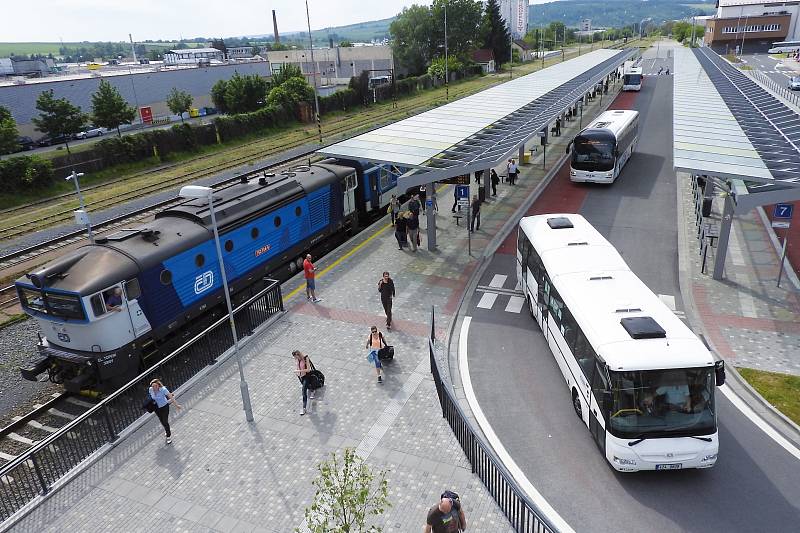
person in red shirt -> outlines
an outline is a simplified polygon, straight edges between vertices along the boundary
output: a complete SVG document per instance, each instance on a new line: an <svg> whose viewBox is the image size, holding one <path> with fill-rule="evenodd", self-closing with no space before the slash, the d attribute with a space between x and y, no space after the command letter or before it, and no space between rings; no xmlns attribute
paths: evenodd
<svg viewBox="0 0 800 533"><path fill-rule="evenodd" d="M316 269L312 262L312 255L308 253L303 263L304 271L304 277L306 281L306 287L307 299L315 303L322 300L318 299L315 294L315 275Z"/></svg>

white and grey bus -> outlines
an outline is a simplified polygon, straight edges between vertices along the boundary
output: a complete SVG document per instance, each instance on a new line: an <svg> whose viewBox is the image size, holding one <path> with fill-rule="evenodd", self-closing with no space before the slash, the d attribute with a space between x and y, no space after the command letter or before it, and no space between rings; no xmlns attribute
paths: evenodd
<svg viewBox="0 0 800 533"><path fill-rule="evenodd" d="M795 53L800 51L800 41L784 41L782 42L773 42L767 53L773 54L784 53Z"/></svg>
<svg viewBox="0 0 800 533"><path fill-rule="evenodd" d="M618 176L625 164L631 156L638 142L639 112L631 110L615 110L604 112L586 128L581 131L567 146L566 153L572 152L570 163L570 180L578 182L612 183Z"/></svg>
<svg viewBox="0 0 800 533"><path fill-rule="evenodd" d="M717 460L718 442L715 386L724 384L724 362L716 362L706 347L678 317L634 274L614 247L579 214L550 214L522 218L518 227L517 276L532 316L541 329L565 379L574 409L611 465L618 471L663 470L712 467Z"/></svg>
<svg viewBox="0 0 800 533"><path fill-rule="evenodd" d="M643 76L643 71L642 67L634 67L630 67L625 69L623 73L623 82L622 91L640 91L642 86Z"/></svg>

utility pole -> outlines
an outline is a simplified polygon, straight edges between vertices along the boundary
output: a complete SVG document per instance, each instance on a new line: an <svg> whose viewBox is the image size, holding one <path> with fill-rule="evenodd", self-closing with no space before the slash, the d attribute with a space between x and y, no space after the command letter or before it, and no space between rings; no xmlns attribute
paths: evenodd
<svg viewBox="0 0 800 533"><path fill-rule="evenodd" d="M129 38L131 45L133 60L135 64L137 62L137 58L135 49L135 45L132 38L132 34L130 33L129 33Z"/></svg>
<svg viewBox="0 0 800 533"><path fill-rule="evenodd" d="M513 79L513 26L512 22L513 10L513 4L509 1L509 14L508 23L510 38L509 44L510 48L510 79Z"/></svg>
<svg viewBox="0 0 800 533"><path fill-rule="evenodd" d="M308 0L305 1L306 6L309 37L310 51L312 67L312 75L314 83L315 117L318 129L319 141L321 145L323 142L319 109L318 95L316 75L316 66L314 61L313 42L310 24L310 18L308 4Z"/></svg>
<svg viewBox="0 0 800 533"><path fill-rule="evenodd" d="M446 97L446 101L449 101L449 80L448 57L447 28L447 1L445 1L444 6L444 38L445 60L445 81Z"/></svg>

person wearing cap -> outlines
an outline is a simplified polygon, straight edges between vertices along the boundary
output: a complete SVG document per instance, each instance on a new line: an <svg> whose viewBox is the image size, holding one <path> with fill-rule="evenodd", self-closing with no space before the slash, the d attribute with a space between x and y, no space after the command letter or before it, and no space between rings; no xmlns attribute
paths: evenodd
<svg viewBox="0 0 800 533"><path fill-rule="evenodd" d="M156 404L156 408L155 412L165 431L166 440L166 444L172 444L171 433L171 429L169 423L169 404L173 403L179 411L183 408L177 402L173 394L163 385L159 379L153 379L150 383L150 387L148 391L150 397Z"/></svg>

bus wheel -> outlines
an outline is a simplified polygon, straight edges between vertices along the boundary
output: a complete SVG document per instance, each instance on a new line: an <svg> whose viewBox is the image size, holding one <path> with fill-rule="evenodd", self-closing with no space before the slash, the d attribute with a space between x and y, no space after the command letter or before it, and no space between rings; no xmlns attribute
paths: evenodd
<svg viewBox="0 0 800 533"><path fill-rule="evenodd" d="M582 408L580 399L577 391L573 388L572 395L572 399L573 407L575 411L577 416L582 420Z"/></svg>

